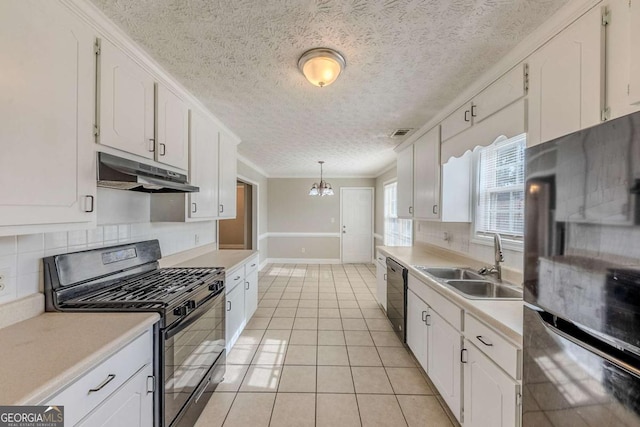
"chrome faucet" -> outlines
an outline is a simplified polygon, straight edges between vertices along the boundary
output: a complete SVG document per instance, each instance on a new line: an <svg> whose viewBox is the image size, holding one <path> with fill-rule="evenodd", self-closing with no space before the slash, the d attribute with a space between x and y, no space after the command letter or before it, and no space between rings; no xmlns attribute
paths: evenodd
<svg viewBox="0 0 640 427"><path fill-rule="evenodd" d="M502 281L501 263L504 262L504 258L501 239L499 234L495 232L494 237L494 255L495 263L493 267L489 266L483 267L477 271L480 275L495 274L498 280Z"/></svg>

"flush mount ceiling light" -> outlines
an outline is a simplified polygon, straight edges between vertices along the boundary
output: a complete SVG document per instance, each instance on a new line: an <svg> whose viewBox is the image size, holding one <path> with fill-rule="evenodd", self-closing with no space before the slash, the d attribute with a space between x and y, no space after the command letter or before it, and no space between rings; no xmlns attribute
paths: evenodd
<svg viewBox="0 0 640 427"><path fill-rule="evenodd" d="M314 183L311 188L309 192L309 196L330 196L334 195L334 193L331 185L323 180L323 165L324 161L318 161L321 167L320 183Z"/></svg>
<svg viewBox="0 0 640 427"><path fill-rule="evenodd" d="M338 52L332 49L326 48L315 48L305 52L300 58L298 62L298 67L302 73L310 83L316 86L323 87L329 85L335 81L341 73L342 69L346 67L346 63L344 57Z"/></svg>

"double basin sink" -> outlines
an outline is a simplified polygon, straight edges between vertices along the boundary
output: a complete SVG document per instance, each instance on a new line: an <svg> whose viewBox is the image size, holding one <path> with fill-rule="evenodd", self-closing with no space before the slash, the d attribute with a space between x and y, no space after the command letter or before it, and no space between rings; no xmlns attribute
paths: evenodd
<svg viewBox="0 0 640 427"><path fill-rule="evenodd" d="M421 266L414 266L420 271L442 283L456 292L469 299L506 300L522 300L523 295L520 289L512 285L499 281L489 280L484 276L479 274L473 270L468 268L432 268Z"/></svg>

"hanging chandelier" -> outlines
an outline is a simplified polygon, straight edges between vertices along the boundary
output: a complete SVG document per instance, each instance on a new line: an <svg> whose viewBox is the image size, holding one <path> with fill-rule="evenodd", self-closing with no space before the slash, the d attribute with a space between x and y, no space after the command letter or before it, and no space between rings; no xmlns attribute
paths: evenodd
<svg viewBox="0 0 640 427"><path fill-rule="evenodd" d="M321 173L320 180L319 184L315 182L312 186L309 192L309 196L330 196L335 195L331 185L323 180L323 165L324 161L318 161L321 167Z"/></svg>

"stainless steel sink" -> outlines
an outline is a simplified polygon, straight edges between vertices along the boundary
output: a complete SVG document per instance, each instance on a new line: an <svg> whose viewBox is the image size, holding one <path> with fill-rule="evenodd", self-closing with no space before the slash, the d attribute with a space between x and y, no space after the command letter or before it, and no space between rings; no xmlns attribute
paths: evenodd
<svg viewBox="0 0 640 427"><path fill-rule="evenodd" d="M523 295L521 290L513 287L502 285L502 284L486 280L447 280L446 284L466 297L472 299L484 299L521 300Z"/></svg>
<svg viewBox="0 0 640 427"><path fill-rule="evenodd" d="M418 266L417 268L422 271L435 277L435 278L451 280L482 280L484 277L469 269L463 268L448 268L444 267L434 268L422 267Z"/></svg>

